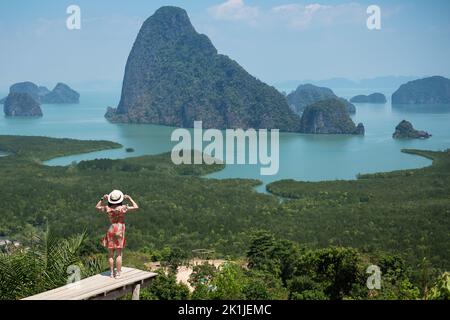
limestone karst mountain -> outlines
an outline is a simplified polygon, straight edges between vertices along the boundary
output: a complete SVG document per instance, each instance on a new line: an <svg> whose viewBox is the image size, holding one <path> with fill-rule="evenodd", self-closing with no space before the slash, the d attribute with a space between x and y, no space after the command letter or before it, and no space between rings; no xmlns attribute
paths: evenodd
<svg viewBox="0 0 450 320"><path fill-rule="evenodd" d="M192 127L195 121L203 121L204 128L257 128L275 128L284 131L298 131L300 119L289 107L285 97L274 88L260 81L248 73L236 62L225 55L219 54L207 36L197 33L190 21L187 12L180 8L167 6L159 9L145 21L138 35L128 59L126 67L120 103L116 109L108 108L106 118L113 122L140 123L156 124L181 127Z"/></svg>

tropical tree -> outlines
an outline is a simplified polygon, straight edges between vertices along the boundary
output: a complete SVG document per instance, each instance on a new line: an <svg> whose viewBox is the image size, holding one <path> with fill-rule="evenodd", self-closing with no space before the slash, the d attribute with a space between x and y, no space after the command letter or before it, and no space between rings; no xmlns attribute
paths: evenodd
<svg viewBox="0 0 450 320"><path fill-rule="evenodd" d="M185 285L177 282L176 275L171 272L167 273L161 269L157 271L158 275L152 282L149 287L142 290L140 298L143 300L184 300L189 299L190 295L189 288Z"/></svg>
<svg viewBox="0 0 450 320"><path fill-rule="evenodd" d="M183 250L177 247L173 248L167 248L169 247L163 249L161 261L162 266L167 267L170 272L172 273L176 273L178 268L179 267L187 262L188 258L188 254Z"/></svg>
<svg viewBox="0 0 450 320"><path fill-rule="evenodd" d="M217 300L242 300L246 298L243 291L247 283L247 279L242 268L235 263L227 262L222 266L220 271L215 277L211 283L210 288L210 298Z"/></svg>
<svg viewBox="0 0 450 320"><path fill-rule="evenodd" d="M307 297L314 297L319 296L322 298L326 297L333 300L339 300L350 295L352 290L356 284L361 283L360 257L358 251L352 248L332 247L321 249L309 250L302 254L297 264L296 268L294 281L290 283L291 293L295 293L297 299L305 296L302 291L308 291Z"/></svg>
<svg viewBox="0 0 450 320"><path fill-rule="evenodd" d="M206 262L200 265L196 265L192 268L192 272L189 278L189 282L191 286L195 288L201 285L207 285L211 282L215 275L218 271L216 267L212 264Z"/></svg>
<svg viewBox="0 0 450 320"><path fill-rule="evenodd" d="M87 276L103 271L105 266L98 258L82 258L80 254L80 249L87 237L86 232L66 239L62 239L55 236L48 228L43 237L35 244L31 247L23 247L9 253L0 253L0 299L6 300L19 299L58 287L67 284L72 273L79 270L81 278Z"/></svg>
<svg viewBox="0 0 450 320"><path fill-rule="evenodd" d="M450 272L445 272L437 280L430 290L429 295L428 293L427 299L434 300L450 300Z"/></svg>

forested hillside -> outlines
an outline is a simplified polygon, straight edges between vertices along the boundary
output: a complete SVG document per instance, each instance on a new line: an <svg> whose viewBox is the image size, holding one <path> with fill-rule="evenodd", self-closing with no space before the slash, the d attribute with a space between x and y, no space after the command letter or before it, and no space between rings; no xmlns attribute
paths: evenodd
<svg viewBox="0 0 450 320"><path fill-rule="evenodd" d="M240 258L245 256L252 232L260 230L269 230L276 236L309 248L325 248L331 246L353 247L366 254L374 254L380 251L400 255L417 275L424 260L438 273L449 269L450 251L448 247L450 204L450 152L407 151L434 159L434 165L428 168L360 176L358 180L308 183L292 181L279 181L268 186L268 191L285 198L283 202L276 196L258 193L253 189L260 181L233 179L226 180L204 179L202 175L222 168L222 166L174 166L168 154L117 160L104 160L86 161L66 167L49 167L41 165L41 160L65 154L91 151L104 147L118 147L114 143L0 136L0 149L9 152L9 156L0 158L0 189L4 198L0 220L0 236L21 240L25 245L34 234L40 234L49 224L57 236L68 237L86 230L90 236L84 250L91 253L104 252L98 242L108 226L107 218L93 209L99 198L117 187L133 197L142 208L137 212L130 214L127 221L127 244L129 249L136 251L160 250L166 247L176 247L187 252L200 248L214 249L218 256Z"/></svg>

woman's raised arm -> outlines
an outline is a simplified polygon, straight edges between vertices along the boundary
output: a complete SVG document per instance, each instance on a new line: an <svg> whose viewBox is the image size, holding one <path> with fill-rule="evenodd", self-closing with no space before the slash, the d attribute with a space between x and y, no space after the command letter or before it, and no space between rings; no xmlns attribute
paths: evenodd
<svg viewBox="0 0 450 320"><path fill-rule="evenodd" d="M96 209L100 211L104 211L103 201L108 199L108 195L104 195L99 201L96 206Z"/></svg>
<svg viewBox="0 0 450 320"><path fill-rule="evenodd" d="M128 212L133 211L135 211L139 209L139 206L137 204L129 195L125 195L124 198L125 199L129 200L131 202L132 206L128 206L128 210L127 210Z"/></svg>

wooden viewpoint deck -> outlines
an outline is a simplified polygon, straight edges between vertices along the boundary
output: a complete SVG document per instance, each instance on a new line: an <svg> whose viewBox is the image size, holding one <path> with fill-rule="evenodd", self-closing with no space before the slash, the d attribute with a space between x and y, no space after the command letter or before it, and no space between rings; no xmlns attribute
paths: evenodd
<svg viewBox="0 0 450 320"><path fill-rule="evenodd" d="M133 300L138 300L140 288L147 286L157 274L136 269L123 267L121 277L117 279L111 278L109 272L102 273L79 281L75 283L66 285L52 290L28 297L22 300L86 300L90 299L97 300L111 300L119 298L130 292L133 292Z"/></svg>

